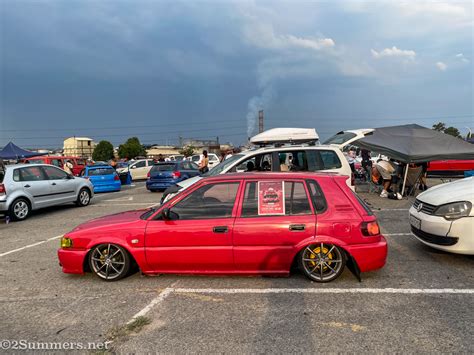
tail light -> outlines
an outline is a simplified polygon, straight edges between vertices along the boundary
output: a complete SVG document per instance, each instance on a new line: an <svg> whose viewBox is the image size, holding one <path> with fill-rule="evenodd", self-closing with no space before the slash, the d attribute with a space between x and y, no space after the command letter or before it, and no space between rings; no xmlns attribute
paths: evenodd
<svg viewBox="0 0 474 355"><path fill-rule="evenodd" d="M115 173L114 180L116 181L120 180L119 176L116 174Z"/></svg>
<svg viewBox="0 0 474 355"><path fill-rule="evenodd" d="M380 234L380 229L378 224L377 221L374 221L370 222L363 222L361 225L361 231L364 236L375 236Z"/></svg>
<svg viewBox="0 0 474 355"><path fill-rule="evenodd" d="M180 171L176 171L172 173L172 177L173 179L177 179L177 178L181 177L181 173Z"/></svg>
<svg viewBox="0 0 474 355"><path fill-rule="evenodd" d="M6 195L6 190L4 184L0 184L0 195Z"/></svg>
<svg viewBox="0 0 474 355"><path fill-rule="evenodd" d="M150 172L148 172L147 175L147 179L150 179Z"/></svg>

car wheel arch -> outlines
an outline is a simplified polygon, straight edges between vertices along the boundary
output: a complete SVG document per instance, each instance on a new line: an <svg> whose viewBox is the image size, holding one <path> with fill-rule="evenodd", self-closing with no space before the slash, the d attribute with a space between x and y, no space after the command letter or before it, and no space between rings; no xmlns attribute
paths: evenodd
<svg viewBox="0 0 474 355"><path fill-rule="evenodd" d="M89 258L91 253L94 249L96 247L102 244L113 244L122 247L127 253L130 259L132 265L132 269L135 267L141 268L140 264L137 261L135 257L127 245L124 245L124 243L117 242L115 241L112 242L107 239L105 240L94 240L94 243L87 247L87 252L84 258L83 263L83 272L92 272L92 271L89 264Z"/></svg>

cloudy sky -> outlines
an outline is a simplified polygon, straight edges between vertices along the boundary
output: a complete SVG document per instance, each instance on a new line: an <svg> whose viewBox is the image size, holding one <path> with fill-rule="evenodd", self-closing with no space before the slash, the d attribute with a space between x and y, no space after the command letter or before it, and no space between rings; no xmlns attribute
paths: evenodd
<svg viewBox="0 0 474 355"><path fill-rule="evenodd" d="M473 104L473 17L471 2L389 1L328 1L324 2L274 1L84 1L0 0L0 147L11 140L24 147L61 147L64 137L75 135L109 140L116 145L135 135L145 143L175 143L179 136L205 139L219 136L221 142L242 143L256 131L256 110L265 109L265 127L315 127L323 138L343 129L415 123L430 127L439 120L455 126L466 134L466 125L474 129Z"/></svg>

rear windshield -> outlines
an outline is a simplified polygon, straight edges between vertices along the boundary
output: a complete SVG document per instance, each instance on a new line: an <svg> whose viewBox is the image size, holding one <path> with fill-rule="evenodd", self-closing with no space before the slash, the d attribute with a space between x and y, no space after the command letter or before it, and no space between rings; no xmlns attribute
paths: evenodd
<svg viewBox="0 0 474 355"><path fill-rule="evenodd" d="M110 175L116 171L112 168L96 168L94 169L89 169L88 174L90 176Z"/></svg>
<svg viewBox="0 0 474 355"><path fill-rule="evenodd" d="M355 137L356 137L356 134L349 132L340 132L326 140L323 144L327 145L330 144L342 144Z"/></svg>
<svg viewBox="0 0 474 355"><path fill-rule="evenodd" d="M152 169L154 171L173 171L175 168L176 164L157 164L159 165L154 165Z"/></svg>

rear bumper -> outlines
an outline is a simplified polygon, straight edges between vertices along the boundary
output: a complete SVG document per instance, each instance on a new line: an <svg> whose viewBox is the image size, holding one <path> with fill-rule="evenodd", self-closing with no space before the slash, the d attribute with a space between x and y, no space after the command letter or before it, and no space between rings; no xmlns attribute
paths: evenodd
<svg viewBox="0 0 474 355"><path fill-rule="evenodd" d="M94 188L94 193L117 191L120 191L121 189L121 184L119 180L118 183L103 185L95 185Z"/></svg>
<svg viewBox="0 0 474 355"><path fill-rule="evenodd" d="M173 185L182 180L169 181L163 182L148 180L147 180L146 184L146 188L149 190L152 190L165 189Z"/></svg>
<svg viewBox="0 0 474 355"><path fill-rule="evenodd" d="M63 273L84 274L83 263L86 256L88 252L87 250L78 250L58 249L58 255L59 263L62 268Z"/></svg>
<svg viewBox="0 0 474 355"><path fill-rule="evenodd" d="M362 244L358 244L346 246L346 250L349 252L356 262L361 272L365 272L380 269L385 265L387 256L387 244L385 238L381 235L381 240L376 243Z"/></svg>
<svg viewBox="0 0 474 355"><path fill-rule="evenodd" d="M6 201L0 201L0 213L6 213L8 210L8 206Z"/></svg>

